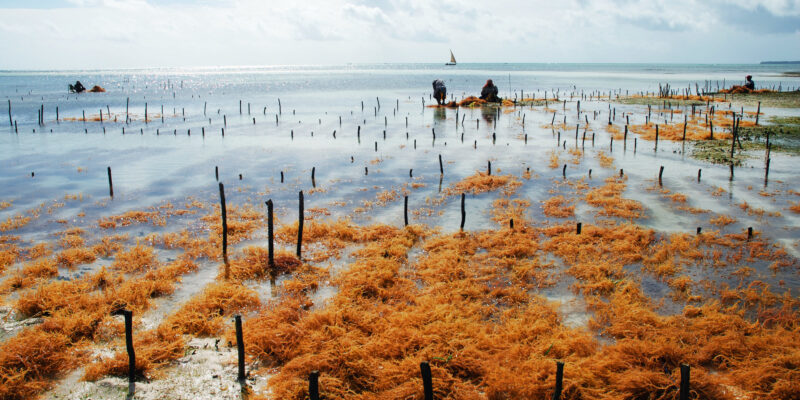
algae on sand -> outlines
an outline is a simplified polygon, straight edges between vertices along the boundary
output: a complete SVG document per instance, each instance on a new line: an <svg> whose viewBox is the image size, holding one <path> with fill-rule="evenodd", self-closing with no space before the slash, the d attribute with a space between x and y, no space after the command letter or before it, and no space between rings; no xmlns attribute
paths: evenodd
<svg viewBox="0 0 800 400"><path fill-rule="evenodd" d="M786 108L800 108L800 89L799 91L783 92L750 93L748 94L730 94L727 98L732 104L740 106L751 107L757 107L758 103L761 102L761 107Z"/></svg>
<svg viewBox="0 0 800 400"><path fill-rule="evenodd" d="M690 155L694 158L716 164L723 164L727 165L731 164L730 147L730 140L708 140L704 141L696 141ZM733 161L733 166L741 166L747 158L749 158L747 154L742 152L737 144L734 154ZM755 150L759 148L758 144L747 141L742 142L743 150Z"/></svg>
<svg viewBox="0 0 800 400"><path fill-rule="evenodd" d="M763 125L739 128L739 143L737 143L733 162L734 166L741 166L747 158L753 158L747 153L754 152L766 152L766 139L768 134L771 151L793 154L800 154L800 125L789 124L800 119L796 117L772 117L769 121L781 123L774 125ZM717 164L723 164L727 165L731 163L730 150L730 140L715 140L711 141L696 141L690 154L694 158Z"/></svg>

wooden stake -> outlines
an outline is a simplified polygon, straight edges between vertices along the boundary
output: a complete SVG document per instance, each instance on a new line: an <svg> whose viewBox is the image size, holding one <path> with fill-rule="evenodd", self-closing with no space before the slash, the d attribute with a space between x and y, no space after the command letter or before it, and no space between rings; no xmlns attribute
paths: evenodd
<svg viewBox="0 0 800 400"><path fill-rule="evenodd" d="M439 157L440 174L441 175L443 175L443 163L441 154L439 154L438 159Z"/></svg>
<svg viewBox="0 0 800 400"><path fill-rule="evenodd" d="M235 315L235 327L237 343L238 367L238 374L237 379L240 383L244 383L246 378L245 371L245 357L243 336L242 327L242 321L240 315Z"/></svg>
<svg viewBox="0 0 800 400"><path fill-rule="evenodd" d="M404 196L404 226L408 226L408 195Z"/></svg>
<svg viewBox="0 0 800 400"><path fill-rule="evenodd" d="M553 396L553 400L560 400L563 384L563 371L564 363L561 361L557 361L556 364L557 367L556 372L556 379L554 391Z"/></svg>
<svg viewBox="0 0 800 400"><path fill-rule="evenodd" d="M274 262L274 239L273 218L273 214L274 210L273 207L273 203L270 198L266 203L268 211L268 256L270 272L271 274L274 270L275 265Z"/></svg>
<svg viewBox="0 0 800 400"><path fill-rule="evenodd" d="M711 120L709 120L710 128L710 140L712 140L714 139L713 132L713 119Z"/></svg>
<svg viewBox="0 0 800 400"><path fill-rule="evenodd" d="M756 115L755 125L757 126L759 123L759 119L761 103L759 100L758 105Z"/></svg>
<svg viewBox="0 0 800 400"><path fill-rule="evenodd" d="M680 385L679 400L688 400L690 393L690 366L684 363L680 365L681 378Z"/></svg>
<svg viewBox="0 0 800 400"><path fill-rule="evenodd" d="M303 231L304 217L304 197L302 189L299 193L299 207L298 228L298 232L297 243L296 254L299 260L301 258L302 238Z"/></svg>
<svg viewBox="0 0 800 400"><path fill-rule="evenodd" d="M687 116L685 116L685 119L683 128L683 132L682 141L685 141L686 139L687 121Z"/></svg>
<svg viewBox="0 0 800 400"><path fill-rule="evenodd" d="M659 127L657 123L655 126L655 145L654 150L658 150L657 149L659 134Z"/></svg>
<svg viewBox="0 0 800 400"><path fill-rule="evenodd" d="M224 190L224 185L220 181L219 186L220 200L223 237L222 246L222 250L225 267L224 275L226 280L229 278L229 266L227 254L228 237L226 204Z"/></svg>
<svg viewBox="0 0 800 400"><path fill-rule="evenodd" d="M466 212L465 211L465 193L462 193L461 198L461 217L460 230L463 231L465 223Z"/></svg>
<svg viewBox="0 0 800 400"><path fill-rule="evenodd" d="M124 316L125 326L126 348L128 355L128 377L129 383L134 383L135 379L136 371L135 352L133 344L132 331L132 311L128 310L121 310L122 315Z"/></svg>
<svg viewBox="0 0 800 400"><path fill-rule="evenodd" d="M309 375L309 400L320 400L319 393L319 381L318 383L319 376L319 371L313 369Z"/></svg>
<svg viewBox="0 0 800 400"><path fill-rule="evenodd" d="M662 186L663 186L662 179L663 172L664 170L664 166L660 166L659 174L658 177L659 185Z"/></svg>
<svg viewBox="0 0 800 400"><path fill-rule="evenodd" d="M420 363L421 374L423 382L424 400L433 400L434 398L433 396L432 379L431 371L429 363L426 360Z"/></svg>
<svg viewBox="0 0 800 400"><path fill-rule="evenodd" d="M109 186L109 194L112 199L114 195L113 191L113 188L112 175L110 166L108 166L107 169L108 180Z"/></svg>

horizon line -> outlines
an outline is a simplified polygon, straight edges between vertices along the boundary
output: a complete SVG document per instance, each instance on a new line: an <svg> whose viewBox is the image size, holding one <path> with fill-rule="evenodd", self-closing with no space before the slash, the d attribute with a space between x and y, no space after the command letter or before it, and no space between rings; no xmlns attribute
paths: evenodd
<svg viewBox="0 0 800 400"><path fill-rule="evenodd" d="M0 68L0 73L29 72L113 71L162 70L174 70L243 69L302 67L337 67L391 65L440 65L444 67L445 63L433 62L360 62L355 63L313 64L264 64L242 65L216 65L194 66L157 66L135 67L105 67L67 68L63 69L51 68L35 69L37 68L8 69ZM712 66L730 66L747 65L751 66L768 65L785 65L800 64L800 61L759 61L761 62L738 63L709 63L701 62L697 63L687 62L461 62L454 66L463 65L689 65Z"/></svg>

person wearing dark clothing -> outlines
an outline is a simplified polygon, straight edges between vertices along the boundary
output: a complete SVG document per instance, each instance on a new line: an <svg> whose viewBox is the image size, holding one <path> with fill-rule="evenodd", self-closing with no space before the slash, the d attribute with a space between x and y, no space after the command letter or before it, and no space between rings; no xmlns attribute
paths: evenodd
<svg viewBox="0 0 800 400"><path fill-rule="evenodd" d="M70 92L75 93L81 93L85 91L86 89L79 80L74 85L70 84L69 87Z"/></svg>
<svg viewBox="0 0 800 400"><path fill-rule="evenodd" d="M490 78L483 87L481 91L481 95L480 98L489 102L499 102L498 93L498 88L494 85L492 80Z"/></svg>
<svg viewBox="0 0 800 400"><path fill-rule="evenodd" d="M434 93L434 97L436 100L438 105L443 105L446 101L446 88L445 83L441 80L435 79L432 84Z"/></svg>
<svg viewBox="0 0 800 400"><path fill-rule="evenodd" d="M747 89L754 90L755 90L755 84L752 79L752 76L747 74L745 83L744 85Z"/></svg>

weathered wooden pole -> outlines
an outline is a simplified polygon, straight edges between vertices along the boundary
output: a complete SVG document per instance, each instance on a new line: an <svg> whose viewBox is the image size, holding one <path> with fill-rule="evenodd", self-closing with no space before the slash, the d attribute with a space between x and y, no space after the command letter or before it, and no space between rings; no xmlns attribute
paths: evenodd
<svg viewBox="0 0 800 400"><path fill-rule="evenodd" d="M132 311L123 309L116 311L112 311L111 315L124 315L126 347L128 357L128 379L129 383L135 383L136 373L135 351L134 348L132 334Z"/></svg>
<svg viewBox="0 0 800 400"><path fill-rule="evenodd" d="M664 167L663 164L660 168L658 176L659 185L662 186L663 186L662 180L662 176L664 171Z"/></svg>
<svg viewBox="0 0 800 400"><path fill-rule="evenodd" d="M408 195L404 196L404 226L408 226Z"/></svg>
<svg viewBox="0 0 800 400"><path fill-rule="evenodd" d="M242 321L240 315L235 315L235 327L237 343L238 367L238 372L237 379L240 383L244 383L246 378L245 369L245 357L243 336L242 327Z"/></svg>
<svg viewBox="0 0 800 400"><path fill-rule="evenodd" d="M268 211L268 257L270 272L274 271L274 242L273 215L274 211L272 199L269 199L266 203Z"/></svg>
<svg viewBox="0 0 800 400"><path fill-rule="evenodd" d="M222 233L222 249L223 259L225 267L224 275L226 280L228 279L229 275L229 266L227 254L228 237L228 233L226 204L224 190L224 186L222 182L219 183L220 203L221 211Z"/></svg>
<svg viewBox="0 0 800 400"><path fill-rule="evenodd" d="M299 260L301 258L302 238L303 231L304 215L304 197L302 189L299 193L299 205L298 228L298 232L297 243L296 254Z"/></svg>
<svg viewBox="0 0 800 400"><path fill-rule="evenodd" d="M12 126L14 125L13 123L11 109L11 101L12 100L8 99L8 113L10 126L14 127Z"/></svg>
<svg viewBox="0 0 800 400"><path fill-rule="evenodd" d="M681 378L680 385L679 400L688 400L690 393L690 366L684 363L680 365Z"/></svg>
<svg viewBox="0 0 800 400"><path fill-rule="evenodd" d="M466 212L465 211L465 193L462 193L461 198L461 217L460 230L463 231L465 223Z"/></svg>
<svg viewBox="0 0 800 400"><path fill-rule="evenodd" d="M440 171L440 175L443 175L443 163L441 154L440 153L438 157L439 161Z"/></svg>
<svg viewBox="0 0 800 400"><path fill-rule="evenodd" d="M755 125L757 126L759 123L759 119L761 103L759 100L758 105L756 115Z"/></svg>
<svg viewBox="0 0 800 400"><path fill-rule="evenodd" d="M710 128L710 140L712 140L714 139L713 132L713 119L711 120L709 120Z"/></svg>
<svg viewBox="0 0 800 400"><path fill-rule="evenodd" d="M659 136L659 127L657 123L655 126L655 143L654 150L658 151L657 150L657 148Z"/></svg>
<svg viewBox="0 0 800 400"><path fill-rule="evenodd" d="M687 122L687 116L683 116L685 117L685 119L683 127L683 132L682 141L685 141L686 139Z"/></svg>
<svg viewBox="0 0 800 400"><path fill-rule="evenodd" d="M556 364L557 369L556 370L556 379L554 391L553 396L553 400L560 400L563 384L563 371L564 363L561 361L557 361Z"/></svg>
<svg viewBox="0 0 800 400"><path fill-rule="evenodd" d="M319 381L318 383L319 375L319 371L315 370L310 372L308 380L309 380L309 400L320 400L319 393Z"/></svg>
<svg viewBox="0 0 800 400"><path fill-rule="evenodd" d="M424 396L424 400L432 400L434 399L433 395L432 378L430 366L426 360L420 363L421 374L423 383Z"/></svg>
<svg viewBox="0 0 800 400"><path fill-rule="evenodd" d="M110 166L107 167L107 172L109 187L109 194L112 199L114 195L113 188L112 175Z"/></svg>

